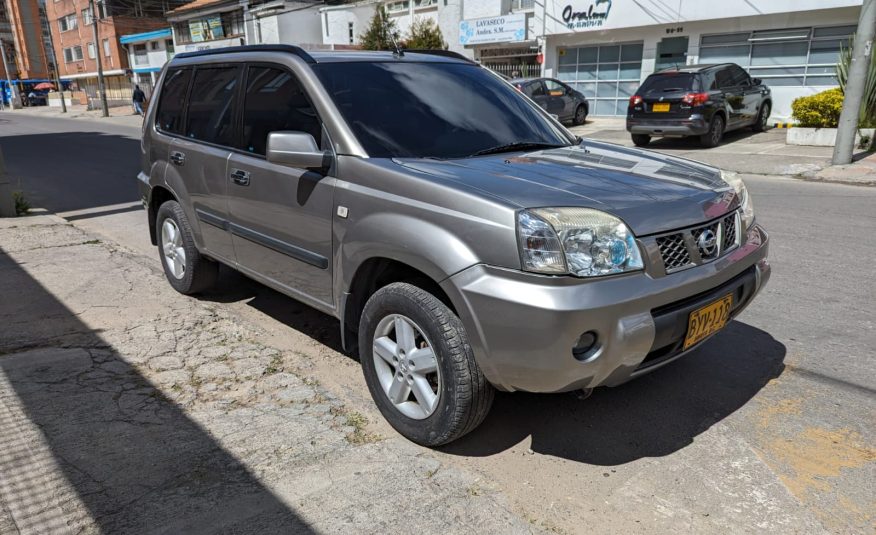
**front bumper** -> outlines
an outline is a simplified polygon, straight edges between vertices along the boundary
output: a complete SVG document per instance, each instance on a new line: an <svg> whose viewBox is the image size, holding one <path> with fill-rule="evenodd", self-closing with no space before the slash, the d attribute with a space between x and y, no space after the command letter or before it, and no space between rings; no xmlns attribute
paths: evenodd
<svg viewBox="0 0 876 535"><path fill-rule="evenodd" d="M551 277L483 265L474 266L447 279L442 286L456 306L479 364L485 375L497 388L508 391L556 392L607 385L614 386L651 371L683 355L681 349L689 312L728 293L734 296L731 317L738 315L764 286L770 275L768 257L768 236L762 228L756 225L748 230L745 244L714 262L659 278L640 273L588 280L566 277ZM590 330L598 335L597 348L578 359L571 353L581 335Z"/></svg>
<svg viewBox="0 0 876 535"><path fill-rule="evenodd" d="M709 129L709 124L701 114L694 114L686 118L663 119L650 118L628 117L626 123L626 130L633 134L642 134L654 136L684 136L701 135L707 133Z"/></svg>

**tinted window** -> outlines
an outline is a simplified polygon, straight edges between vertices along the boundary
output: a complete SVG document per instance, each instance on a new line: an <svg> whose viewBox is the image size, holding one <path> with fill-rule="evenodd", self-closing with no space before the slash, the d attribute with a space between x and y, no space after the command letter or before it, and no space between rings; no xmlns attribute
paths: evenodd
<svg viewBox="0 0 876 535"><path fill-rule="evenodd" d="M170 133L183 134L183 114L185 98L192 72L190 69L174 69L167 72L162 88L156 116L156 123L159 129Z"/></svg>
<svg viewBox="0 0 876 535"><path fill-rule="evenodd" d="M729 69L722 69L717 71L715 75L718 88L724 88L733 87L734 85L733 77Z"/></svg>
<svg viewBox="0 0 876 535"><path fill-rule="evenodd" d="M239 67L200 67L196 69L187 112L187 137L221 145L231 145L234 139L233 128L235 88L237 84Z"/></svg>
<svg viewBox="0 0 876 535"><path fill-rule="evenodd" d="M527 86L527 92L528 96L532 97L539 96L545 96L545 89L543 83L539 81L532 83Z"/></svg>
<svg viewBox="0 0 876 535"><path fill-rule="evenodd" d="M555 146L568 145L572 142L517 91L481 67L472 64L428 62L420 63L407 62L388 62L324 63L312 67L363 147L372 157L426 157L449 158L470 156L480 151L514 143L541 143Z"/></svg>
<svg viewBox="0 0 876 535"><path fill-rule="evenodd" d="M737 86L750 85L750 79L748 75L741 67L735 66L730 68L730 73L732 77L732 83Z"/></svg>
<svg viewBox="0 0 876 535"><path fill-rule="evenodd" d="M251 153L265 155L268 133L276 131L301 131L311 134L319 144L321 137L321 123L298 81L293 75L283 69L264 67L252 67L248 69L243 118L243 148Z"/></svg>
<svg viewBox="0 0 876 535"><path fill-rule="evenodd" d="M641 86L637 93L642 95L689 91L696 90L695 84L696 76L691 73L666 73L649 76Z"/></svg>

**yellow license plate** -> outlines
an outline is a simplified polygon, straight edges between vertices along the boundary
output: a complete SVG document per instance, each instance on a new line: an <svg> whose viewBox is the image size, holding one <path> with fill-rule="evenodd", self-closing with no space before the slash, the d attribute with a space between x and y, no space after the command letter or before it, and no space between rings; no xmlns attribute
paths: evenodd
<svg viewBox="0 0 876 535"><path fill-rule="evenodd" d="M685 350L701 341L725 327L728 322L732 304L732 294L729 294L710 304L700 308L690 313L687 332L684 343L683 349Z"/></svg>
<svg viewBox="0 0 876 535"><path fill-rule="evenodd" d="M668 103L655 103L652 107L652 111L655 112L669 112L670 110L670 104Z"/></svg>

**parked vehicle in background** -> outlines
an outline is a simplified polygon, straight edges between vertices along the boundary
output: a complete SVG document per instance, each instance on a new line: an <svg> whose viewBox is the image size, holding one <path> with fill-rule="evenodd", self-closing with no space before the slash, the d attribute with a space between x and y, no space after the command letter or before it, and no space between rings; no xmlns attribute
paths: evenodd
<svg viewBox="0 0 876 535"><path fill-rule="evenodd" d="M397 431L419 444L437 446L454 440L477 427L488 413L495 391L557 392L617 385L661 367L704 343L750 303L770 277L767 234L755 221L751 199L739 176L683 159L576 138L530 100L478 64L449 52L310 52L286 45L261 45L179 54L166 66L145 119L138 181L152 237L169 283L184 295L205 291L216 279L220 263L339 319L343 348L358 353L368 387L379 410Z"/></svg>
<svg viewBox="0 0 876 535"><path fill-rule="evenodd" d="M570 122L574 125L583 125L589 112L589 105L585 96L581 93L560 81L550 78L536 78L534 79L514 79L510 81L516 88L528 96L549 113L555 116L562 122Z"/></svg>
<svg viewBox="0 0 876 535"><path fill-rule="evenodd" d="M647 146L653 136L673 137L698 136L702 147L714 147L719 144L725 132L747 127L760 131L766 130L772 104L770 89L757 78L751 78L747 72L736 64L694 65L664 70L649 76L630 99L626 123L626 127L636 146Z"/></svg>

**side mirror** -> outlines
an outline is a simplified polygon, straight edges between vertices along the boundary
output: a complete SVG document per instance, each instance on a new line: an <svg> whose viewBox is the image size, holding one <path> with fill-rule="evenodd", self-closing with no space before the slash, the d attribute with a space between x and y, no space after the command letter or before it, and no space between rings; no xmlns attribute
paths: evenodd
<svg viewBox="0 0 876 535"><path fill-rule="evenodd" d="M269 162L286 166L306 169L325 170L330 166L330 153L321 151L312 135L298 131L278 131L269 133L267 143L266 158Z"/></svg>
<svg viewBox="0 0 876 535"><path fill-rule="evenodd" d="M752 80L752 84L756 86L761 85L762 85L762 80L759 78L753 78Z"/></svg>

